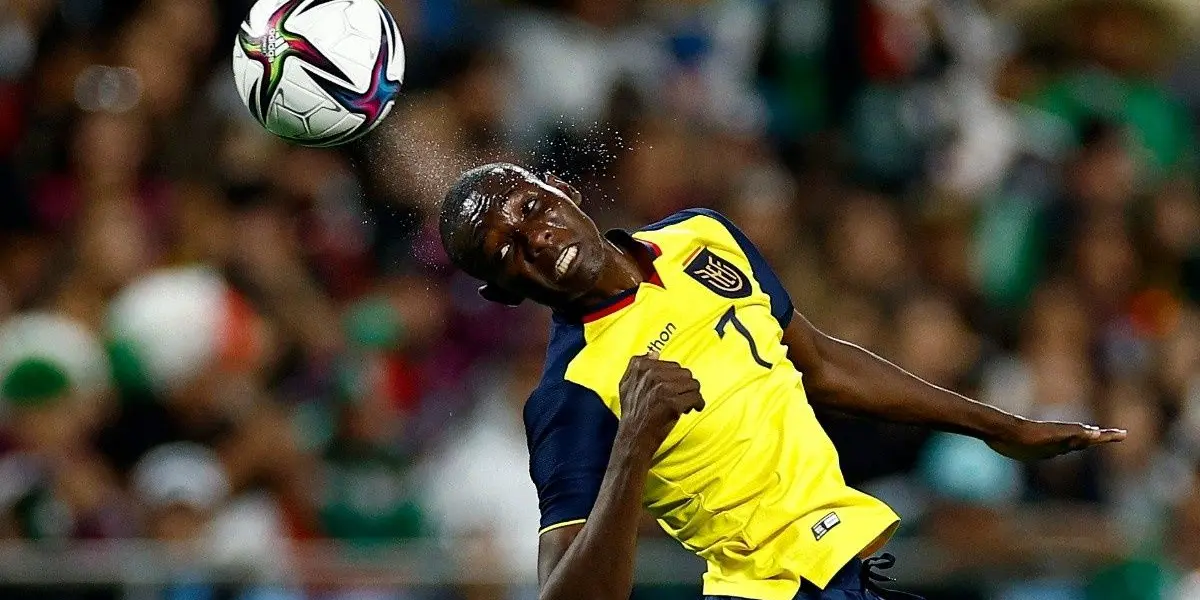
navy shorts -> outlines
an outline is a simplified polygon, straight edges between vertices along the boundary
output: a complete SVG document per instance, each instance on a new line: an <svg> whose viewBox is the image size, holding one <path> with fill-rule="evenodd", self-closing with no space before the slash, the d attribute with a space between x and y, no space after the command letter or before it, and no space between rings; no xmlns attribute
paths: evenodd
<svg viewBox="0 0 1200 600"><path fill-rule="evenodd" d="M888 579L872 571L873 567L889 568L895 560L888 554L884 554L882 559L878 558L869 559L868 563L856 558L852 560L836 573L824 590L808 582L804 582L794 600L922 600L918 596L881 588L872 578L884 580ZM704 600L743 600L734 597L726 596L706 596Z"/></svg>

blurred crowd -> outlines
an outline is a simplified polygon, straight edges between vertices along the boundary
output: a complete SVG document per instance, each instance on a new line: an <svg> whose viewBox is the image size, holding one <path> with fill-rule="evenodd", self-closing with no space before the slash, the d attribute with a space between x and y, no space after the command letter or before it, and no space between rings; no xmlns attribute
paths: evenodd
<svg viewBox="0 0 1200 600"><path fill-rule="evenodd" d="M930 598L1200 600L1200 43L1196 7L1184 0L384 0L404 34L408 67L400 100L386 123L361 142L331 151L290 146L267 135L242 106L233 84L229 53L249 0L8 0L0 5L0 557L0 596L7 598L532 598L538 515L519 410L541 372L549 315L537 307L504 308L482 302L472 281L448 267L436 235L436 203L460 170L487 161L510 160L576 182L601 227L637 228L687 206L715 207L741 226L779 272L799 309L820 328L884 355L928 380L1034 418L1093 421L1130 430L1124 444L1029 466L1007 461L972 439L821 413L852 483L889 501L903 517L899 575ZM198 553L213 570L159 568L138 586L78 579L71 561L33 583L23 560L124 539L151 540L159 559ZM422 548L441 570L365 570L355 563L403 547ZM637 598L695 598L697 581L639 588ZM647 544L662 535L647 521Z"/></svg>

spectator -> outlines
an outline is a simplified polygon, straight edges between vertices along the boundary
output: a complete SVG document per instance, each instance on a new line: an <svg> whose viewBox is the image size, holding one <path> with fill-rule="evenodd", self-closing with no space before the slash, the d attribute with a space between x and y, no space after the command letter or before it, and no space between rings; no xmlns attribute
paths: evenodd
<svg viewBox="0 0 1200 600"><path fill-rule="evenodd" d="M0 472L4 472L4 490L0 498L0 528L6 537L40 540L90 539L132 535L137 531L128 527L129 511L114 472L89 442L111 409L107 359L93 334L76 322L43 312L13 316L0 329L0 388L5 426L0 432L6 442L0 456Z"/></svg>

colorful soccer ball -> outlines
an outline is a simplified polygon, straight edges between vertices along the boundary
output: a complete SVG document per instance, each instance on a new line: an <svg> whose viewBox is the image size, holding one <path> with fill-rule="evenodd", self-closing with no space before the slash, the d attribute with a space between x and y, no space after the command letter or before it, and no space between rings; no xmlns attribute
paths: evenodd
<svg viewBox="0 0 1200 600"><path fill-rule="evenodd" d="M253 116L271 133L295 143L308 146L331 146L346 143L373 130L392 109L404 72L404 53L401 37L394 20L378 0L257 0L241 27L233 48L233 68L238 91Z"/></svg>

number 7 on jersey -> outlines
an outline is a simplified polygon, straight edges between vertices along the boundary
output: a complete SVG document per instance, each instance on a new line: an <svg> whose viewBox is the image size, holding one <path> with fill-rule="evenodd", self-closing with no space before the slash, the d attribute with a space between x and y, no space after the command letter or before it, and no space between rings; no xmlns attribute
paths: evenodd
<svg viewBox="0 0 1200 600"><path fill-rule="evenodd" d="M748 330L740 320L736 317L736 307L730 306L718 321L716 325L715 330L718 336L723 339L726 325L731 324L733 328L747 340L752 357L757 364L765 368L770 369L771 365L764 360L759 354L755 343Z"/></svg>

